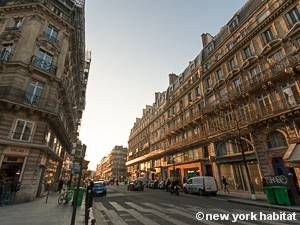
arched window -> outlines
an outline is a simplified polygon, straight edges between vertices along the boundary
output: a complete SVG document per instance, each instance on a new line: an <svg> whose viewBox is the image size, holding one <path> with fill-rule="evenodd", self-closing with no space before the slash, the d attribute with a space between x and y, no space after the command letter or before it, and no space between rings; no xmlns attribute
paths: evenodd
<svg viewBox="0 0 300 225"><path fill-rule="evenodd" d="M285 138L284 135L277 131L276 131L269 134L267 142L268 146L268 148L274 148L283 147L287 147L287 143Z"/></svg>

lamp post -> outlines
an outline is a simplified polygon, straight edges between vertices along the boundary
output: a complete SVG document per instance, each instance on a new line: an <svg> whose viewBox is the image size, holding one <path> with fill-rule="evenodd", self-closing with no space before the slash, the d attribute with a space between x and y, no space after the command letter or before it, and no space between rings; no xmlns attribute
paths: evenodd
<svg viewBox="0 0 300 225"><path fill-rule="evenodd" d="M85 155L85 149L84 144L83 146L79 140L76 145L76 148L74 156L74 161L73 166L75 163L79 163L79 167L80 167L79 171L78 178L75 191L74 190L73 201L73 208L72 213L71 224L69 225L75 225L75 221L77 208L77 201L80 184L82 175L83 163L83 162ZM74 172L76 171L72 171L72 173Z"/></svg>
<svg viewBox="0 0 300 225"><path fill-rule="evenodd" d="M238 144L241 150L243 164L245 168L246 172L246 176L249 183L251 198L252 200L256 200L255 190L252 182L248 166L246 158L244 148L243 150L243 146L241 134L241 129L239 125L239 122L241 121L238 120L236 115L233 110L232 103L230 103L230 108L233 113L234 116L233 116L235 124L237 131L238 140Z"/></svg>

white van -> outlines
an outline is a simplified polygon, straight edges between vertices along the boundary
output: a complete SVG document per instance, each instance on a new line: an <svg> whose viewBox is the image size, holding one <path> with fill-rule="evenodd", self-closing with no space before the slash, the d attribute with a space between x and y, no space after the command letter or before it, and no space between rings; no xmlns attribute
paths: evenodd
<svg viewBox="0 0 300 225"><path fill-rule="evenodd" d="M201 195L207 194L216 195L218 190L216 181L214 177L210 176L196 176L198 177L193 177L189 179L184 187L185 188L184 191L188 193L197 193Z"/></svg>

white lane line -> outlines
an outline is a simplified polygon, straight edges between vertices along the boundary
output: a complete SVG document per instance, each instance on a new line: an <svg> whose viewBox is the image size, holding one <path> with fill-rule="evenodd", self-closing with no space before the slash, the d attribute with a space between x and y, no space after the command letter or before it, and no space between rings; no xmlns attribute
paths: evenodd
<svg viewBox="0 0 300 225"><path fill-rule="evenodd" d="M118 211L126 211L126 209L122 206L116 202L108 202Z"/></svg>
<svg viewBox="0 0 300 225"><path fill-rule="evenodd" d="M105 213L113 224L120 225L128 225L114 210L110 210L106 209L102 203L101 202L97 202L96 207L97 208Z"/></svg>
<svg viewBox="0 0 300 225"><path fill-rule="evenodd" d="M149 207L153 208L160 211L166 210L174 214L177 214L193 220L196 220L195 214L191 213L186 213L181 210L176 209L172 208L170 208L166 209L158 206L151 203L143 203L143 205L145 205ZM202 223L210 225L220 225L220 223L218 223L211 221L201 220L201 224Z"/></svg>
<svg viewBox="0 0 300 225"><path fill-rule="evenodd" d="M130 202L125 202L125 203L133 208L134 208L139 211L144 212L149 212L156 216L157 216L167 221L176 225L188 225L188 224L173 218L166 214L158 211L154 209L147 209L140 206L134 203Z"/></svg>
<svg viewBox="0 0 300 225"><path fill-rule="evenodd" d="M126 209L122 206L116 202L108 202L118 211L125 211L127 212L137 220L143 224L146 225L159 225L159 224L149 218L146 217L135 210L133 209Z"/></svg>
<svg viewBox="0 0 300 225"><path fill-rule="evenodd" d="M108 225L108 222L110 222L106 220L103 213L99 210L97 210L98 206L97 208L96 203L94 203L95 205L96 210L94 212L94 216L96 220L97 221L101 221L101 224L104 225Z"/></svg>

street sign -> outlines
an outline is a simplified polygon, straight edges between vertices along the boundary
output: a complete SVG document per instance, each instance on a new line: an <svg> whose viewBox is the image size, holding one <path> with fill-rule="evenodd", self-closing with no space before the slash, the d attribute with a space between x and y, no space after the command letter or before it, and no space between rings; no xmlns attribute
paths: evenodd
<svg viewBox="0 0 300 225"><path fill-rule="evenodd" d="M80 171L80 163L78 162L74 162L72 166L72 173L74 174L78 174Z"/></svg>

